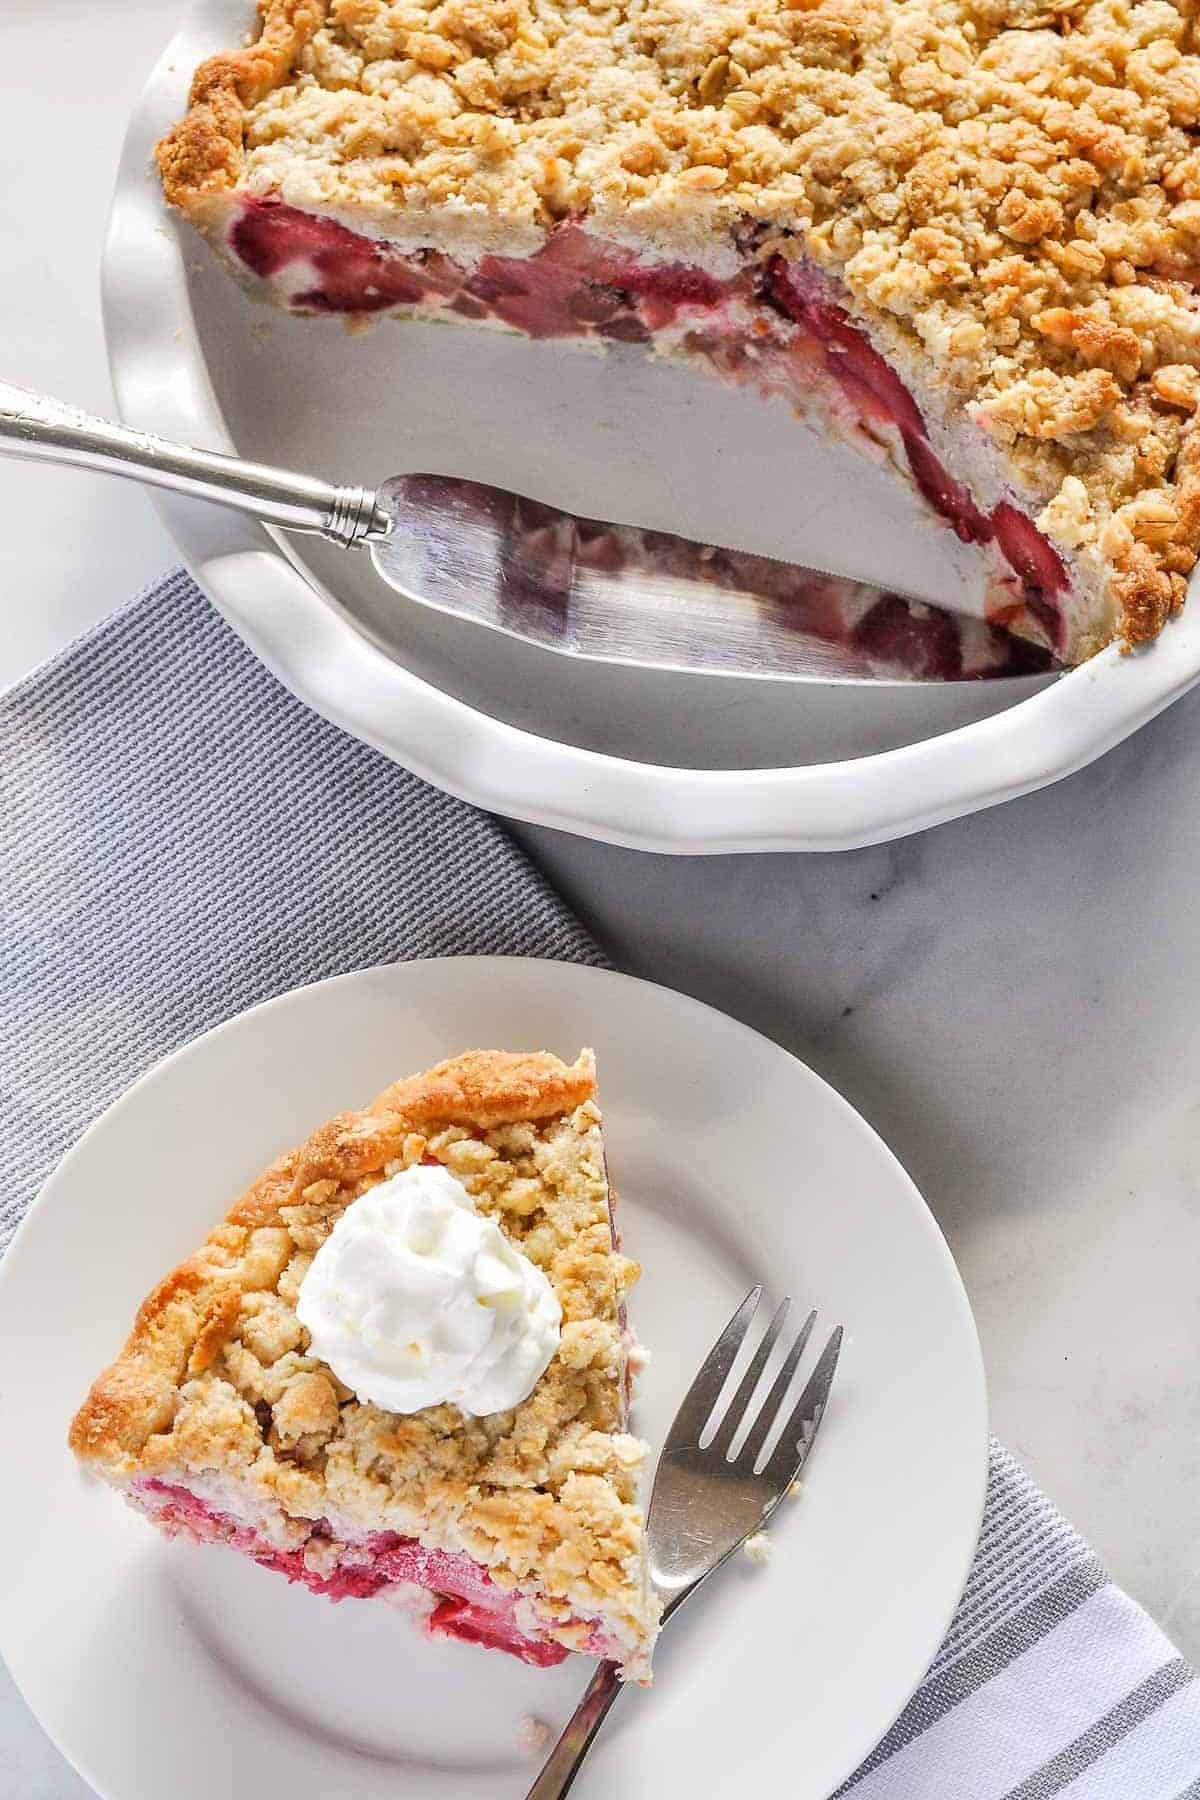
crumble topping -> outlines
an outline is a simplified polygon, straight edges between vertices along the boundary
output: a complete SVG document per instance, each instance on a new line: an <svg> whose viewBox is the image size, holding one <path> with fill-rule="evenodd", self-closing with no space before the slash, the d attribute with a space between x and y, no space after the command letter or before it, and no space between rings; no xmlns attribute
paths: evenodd
<svg viewBox="0 0 1200 1800"><path fill-rule="evenodd" d="M526 1715L520 1722L517 1735L517 1742L520 1749L531 1756L542 1753L549 1745L553 1736L552 1728L543 1720L533 1715Z"/></svg>
<svg viewBox="0 0 1200 1800"><path fill-rule="evenodd" d="M500 1587L531 1586L540 1628L587 1637L571 1616L604 1613L636 1643L646 1632L637 1490L644 1446L625 1431L623 1301L639 1270L614 1246L591 1053L570 1068L553 1058L473 1053L392 1088L361 1113L341 1115L272 1167L232 1209L201 1250L147 1297L121 1357L98 1379L71 1427L71 1447L116 1482L174 1477L231 1480L260 1507L281 1515L273 1529L303 1544L319 1519L359 1533L389 1530L474 1557ZM360 1402L309 1349L293 1303L310 1260L347 1205L392 1173L431 1157L449 1168L552 1283L563 1311L562 1347L527 1400L511 1411L469 1419L450 1403L399 1416Z"/></svg>
<svg viewBox="0 0 1200 1800"><path fill-rule="evenodd" d="M259 43L203 65L193 89L193 111L159 149L167 196L198 216L221 193L278 194L301 209L338 211L369 231L425 215L458 221L464 240L529 253L557 221L584 216L608 236L728 270L755 226L754 255L803 252L844 282L854 308L899 367L923 366L946 408L960 408L1001 450L1005 467L1052 540L1092 560L1093 579L1109 581L1131 642L1152 634L1180 602L1200 544L1200 480L1193 443L1200 322L1192 284L1200 259L1200 58L1191 10L1179 0L518 0L266 0Z"/></svg>

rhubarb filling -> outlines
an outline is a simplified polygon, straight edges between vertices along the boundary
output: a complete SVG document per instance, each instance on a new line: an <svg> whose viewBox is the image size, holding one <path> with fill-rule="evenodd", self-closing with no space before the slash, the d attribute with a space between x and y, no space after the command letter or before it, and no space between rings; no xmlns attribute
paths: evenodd
<svg viewBox="0 0 1200 1800"><path fill-rule="evenodd" d="M688 265L647 261L568 222L553 231L537 254L522 260L489 255L468 267L435 250L409 249L365 237L334 219L305 213L273 197L242 197L227 230L225 246L246 272L273 287L295 312L363 316L392 311L443 313L512 329L532 338L586 337L603 342L645 343L704 357L723 377L785 394L801 411L809 408L823 376L838 398L838 408L875 444L886 438L929 507L964 542L992 549L1002 570L988 614L992 623L1040 639L1054 655L1066 647L1063 601L1070 583L1062 559L1030 518L1005 499L985 512L936 455L921 410L899 377L806 265L775 257L746 265L726 280ZM893 626L896 596L887 596L888 612L865 631L903 646L922 637L909 619L898 633ZM921 662L929 663L931 646L921 643ZM921 668L921 674L962 671Z"/></svg>
<svg viewBox="0 0 1200 1800"><path fill-rule="evenodd" d="M348 1598L397 1600L417 1611L414 1601L428 1595L428 1604L419 1608L422 1626L430 1635L454 1638L501 1650L539 1668L556 1665L569 1655L567 1646L538 1634L530 1622L528 1601L516 1592L499 1587L484 1568L468 1556L425 1547L417 1540L386 1531L339 1543L326 1520L313 1521L308 1542L297 1548L280 1548L253 1526L224 1513L184 1486L150 1479L135 1482L129 1494L134 1504L150 1515L167 1536L184 1536L205 1544L222 1544L336 1602ZM575 1647L594 1656L620 1660L625 1652L599 1629L568 1618L562 1628L575 1630L580 1640Z"/></svg>

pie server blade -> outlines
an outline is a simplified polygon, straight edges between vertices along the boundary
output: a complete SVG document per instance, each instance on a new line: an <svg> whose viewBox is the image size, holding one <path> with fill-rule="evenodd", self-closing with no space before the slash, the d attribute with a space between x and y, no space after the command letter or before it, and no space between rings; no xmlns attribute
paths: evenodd
<svg viewBox="0 0 1200 1800"><path fill-rule="evenodd" d="M398 474L374 490L350 487L182 445L80 412L65 403L0 383L0 452L117 474L239 510L283 529L316 534L346 548L366 546L382 578L408 601L485 626L557 654L648 668L777 679L942 680L1034 674L1052 666L1049 655L988 625L902 593L890 593L840 575L652 531L585 519L513 493L460 478L426 474Z"/></svg>
<svg viewBox="0 0 1200 1800"><path fill-rule="evenodd" d="M562 654L641 667L774 679L957 679L1038 672L1052 666L1048 654L988 625L898 592L890 592L824 571L653 531L584 518L498 488L458 478L410 474L387 480L376 498L391 528L368 541L377 569L405 597Z"/></svg>

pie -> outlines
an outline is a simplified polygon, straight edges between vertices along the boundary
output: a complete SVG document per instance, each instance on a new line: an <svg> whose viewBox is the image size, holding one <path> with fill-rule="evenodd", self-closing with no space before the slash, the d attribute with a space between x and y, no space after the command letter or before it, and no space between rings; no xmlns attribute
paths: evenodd
<svg viewBox="0 0 1200 1800"><path fill-rule="evenodd" d="M440 315L540 336L640 345L701 359L724 376L788 398L816 425L887 459L982 562L983 613L1076 663L1115 639L1134 646L1153 638L1180 604L1200 545L1200 316L1193 280L1200 266L1200 65L1189 11L1172 0L617 0L262 0L259 36L198 69L187 114L158 147L164 191L255 289L300 313Z"/></svg>
<svg viewBox="0 0 1200 1800"><path fill-rule="evenodd" d="M362 1112L342 1113L272 1165L239 1199L198 1252L170 1273L143 1302L121 1355L96 1381L70 1427L75 1454L166 1533L226 1545L331 1599L379 1598L414 1610L427 1632L506 1650L532 1665L554 1665L573 1650L619 1663L625 1676L646 1680L657 1618L646 1584L637 1488L645 1447L627 1430L632 1344L624 1297L639 1271L621 1252L612 1213L590 1051L568 1066L551 1055L476 1051L394 1084ZM339 1220L364 1194L400 1173L432 1162L458 1178L484 1216L548 1279L562 1313L558 1348L526 1400L511 1410L472 1418L448 1402L402 1415L359 1400L315 1355L296 1311L304 1276Z"/></svg>

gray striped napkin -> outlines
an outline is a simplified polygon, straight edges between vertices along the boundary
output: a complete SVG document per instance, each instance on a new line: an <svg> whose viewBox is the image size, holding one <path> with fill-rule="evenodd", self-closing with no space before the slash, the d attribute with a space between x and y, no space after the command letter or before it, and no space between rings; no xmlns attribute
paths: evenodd
<svg viewBox="0 0 1200 1800"><path fill-rule="evenodd" d="M1151 1618L1110 1581L1100 1561L998 1442L992 1441L986 1510L975 1564L948 1635L925 1681L881 1744L840 1792L861 1800L1048 1800L1061 1794L1072 1800L1200 1800L1200 1682Z"/></svg>
<svg viewBox="0 0 1200 1800"><path fill-rule="evenodd" d="M290 697L223 626L186 576L177 573L0 700L0 1249L44 1176L92 1117L153 1062L212 1024L287 987L382 961L448 953L497 952L602 962L601 952L494 821L435 791L312 715ZM1166 1638L1107 1578L1099 1563L1001 1447L993 1446L987 1511L978 1555L960 1608L928 1677L883 1742L842 1791L864 1800L1200 1800L1200 1684ZM64 1766L60 1788L37 1785L48 1800L80 1791Z"/></svg>

